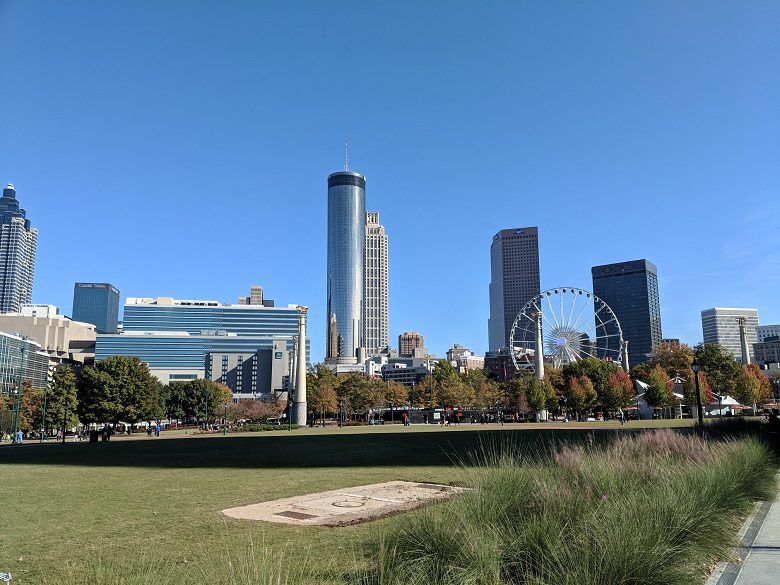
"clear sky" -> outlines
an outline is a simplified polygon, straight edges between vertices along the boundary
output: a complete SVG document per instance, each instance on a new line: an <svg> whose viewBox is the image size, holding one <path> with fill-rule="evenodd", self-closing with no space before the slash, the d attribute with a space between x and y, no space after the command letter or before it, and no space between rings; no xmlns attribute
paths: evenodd
<svg viewBox="0 0 780 585"><path fill-rule="evenodd" d="M256 283L280 303L309 304L313 359L323 358L325 330L326 176L342 167L344 134L349 133L351 167L367 175L367 207L380 212L390 238L390 333L418 329L438 355L456 341L482 353L487 347L489 248L493 233L507 227L539 225L542 285L591 288L590 266L645 257L658 265L664 336L695 342L701 339L700 310L716 305L758 307L761 323L780 322L780 2L629 2L195 2L45 2L0 0L0 181L12 183L40 234L33 301L57 304L69 315L74 281L109 281L125 296L170 296L234 301Z"/></svg>

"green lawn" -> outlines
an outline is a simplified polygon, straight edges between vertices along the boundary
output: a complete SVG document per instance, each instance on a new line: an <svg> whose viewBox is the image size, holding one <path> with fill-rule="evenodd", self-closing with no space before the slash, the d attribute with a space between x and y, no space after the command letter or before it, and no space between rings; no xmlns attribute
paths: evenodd
<svg viewBox="0 0 780 585"><path fill-rule="evenodd" d="M195 567L217 566L235 551L254 545L278 548L290 559L299 554L292 547L301 546L312 562L352 564L357 546L374 527L365 525L334 529L267 524L226 518L219 513L221 509L288 496L394 479L426 482L457 483L463 475L452 460L496 436L530 444L555 438L572 438L585 433L610 434L621 428L618 423L582 423L467 426L454 427L389 426L266 432L241 435L197 435L171 432L158 439L119 439L106 444L70 443L0 447L3 528L0 537L0 572L10 570L16 583L66 583L101 557L132 572L140 567L175 567L183 574ZM668 426L676 421L655 421L641 426ZM378 521L382 523L403 522L403 516ZM622 429L639 428L638 423L628 423Z"/></svg>

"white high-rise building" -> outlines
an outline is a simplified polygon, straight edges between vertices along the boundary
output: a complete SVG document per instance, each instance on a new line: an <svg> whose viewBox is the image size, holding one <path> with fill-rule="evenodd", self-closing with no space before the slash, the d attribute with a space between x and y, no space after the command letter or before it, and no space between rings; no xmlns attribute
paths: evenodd
<svg viewBox="0 0 780 585"><path fill-rule="evenodd" d="M379 212L367 212L365 222L364 302L364 341L367 357L373 357L389 345L388 320L388 238L383 227L379 222Z"/></svg>
<svg viewBox="0 0 780 585"><path fill-rule="evenodd" d="M26 211L20 207L13 184L9 184L4 190L0 203L0 270L0 312L20 312L23 305L31 302L38 234L38 230L30 227L30 221L26 217Z"/></svg>
<svg viewBox="0 0 780 585"><path fill-rule="evenodd" d="M739 361L743 361L739 323L738 319L745 318L745 329L747 341L751 354L751 363L753 359L753 346L757 341L758 310L751 308L711 308L701 312L703 339L704 343L718 343L730 352Z"/></svg>

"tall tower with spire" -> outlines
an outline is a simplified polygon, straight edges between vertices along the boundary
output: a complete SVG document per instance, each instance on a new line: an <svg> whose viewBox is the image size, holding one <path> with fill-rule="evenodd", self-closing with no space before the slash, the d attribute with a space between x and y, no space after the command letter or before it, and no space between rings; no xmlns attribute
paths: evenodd
<svg viewBox="0 0 780 585"><path fill-rule="evenodd" d="M0 312L19 312L22 305L31 302L38 234L38 230L31 227L30 220L26 218L26 211L20 207L13 184L9 184L4 188L0 203Z"/></svg>
<svg viewBox="0 0 780 585"><path fill-rule="evenodd" d="M332 364L356 364L364 353L364 297L365 221L366 217L365 200L366 178L359 173L349 170L348 147L345 143L345 168L328 176L327 306L326 362Z"/></svg>

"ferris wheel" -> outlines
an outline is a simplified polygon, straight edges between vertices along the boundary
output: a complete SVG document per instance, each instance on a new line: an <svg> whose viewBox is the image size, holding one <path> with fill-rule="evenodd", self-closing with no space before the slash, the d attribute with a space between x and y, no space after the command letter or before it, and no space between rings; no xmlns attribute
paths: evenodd
<svg viewBox="0 0 780 585"><path fill-rule="evenodd" d="M583 358L592 357L620 363L623 354L624 344L620 323L611 308L603 300L586 290L572 287L561 287L544 291L527 302L513 322L510 334L510 352L515 369L535 369L537 327L541 326L541 342L544 360L560 367Z"/></svg>

